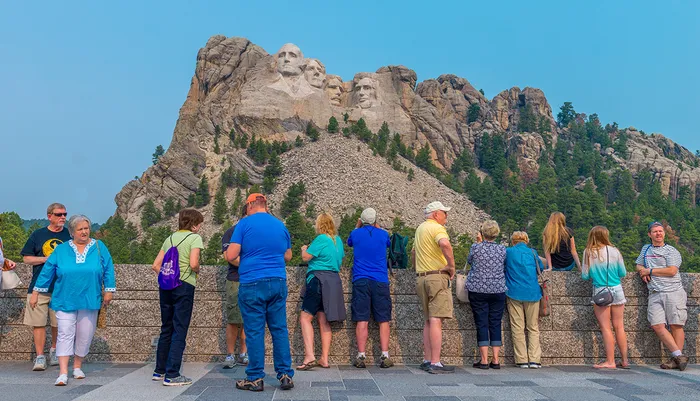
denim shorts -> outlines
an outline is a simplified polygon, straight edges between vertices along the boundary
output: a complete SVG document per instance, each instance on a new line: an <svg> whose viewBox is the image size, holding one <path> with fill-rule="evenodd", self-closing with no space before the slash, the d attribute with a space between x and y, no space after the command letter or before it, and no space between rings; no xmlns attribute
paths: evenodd
<svg viewBox="0 0 700 401"><path fill-rule="evenodd" d="M610 305L624 305L627 301L624 294L623 289L621 285L613 286L608 287L613 295L613 301ZM592 295L594 296L606 287L595 287L594 285ZM591 304L595 304L594 303L591 299Z"/></svg>
<svg viewBox="0 0 700 401"><path fill-rule="evenodd" d="M323 312L323 301L322 297L320 280L314 276L306 285L306 289L302 301L301 310L306 312L314 316L319 312Z"/></svg>

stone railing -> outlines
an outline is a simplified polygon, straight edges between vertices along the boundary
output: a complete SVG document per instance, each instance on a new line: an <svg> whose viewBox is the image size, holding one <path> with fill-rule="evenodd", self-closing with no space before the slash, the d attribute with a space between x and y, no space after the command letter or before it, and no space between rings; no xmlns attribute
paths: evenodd
<svg viewBox="0 0 700 401"><path fill-rule="evenodd" d="M153 340L159 333L160 322L157 283L149 265L118 265L117 270L117 293L108 313L107 328L97 330L88 358L97 361L150 361L154 359L155 348ZM601 338L590 301L591 284L581 280L579 274L571 273L548 273L552 289L552 315L540 320L541 339L544 364L592 364L604 354ZM225 353L224 306L225 267L204 266L199 277L192 320L187 340L185 359L191 361L214 361L222 359ZM411 271L396 271L391 287L394 305L391 332L390 353L397 362L416 363L422 361L422 316L415 291L415 274ZM0 291L0 360L29 360L33 355L31 328L22 325L26 291L31 269L26 265L18 265L17 269L24 284L23 288L10 291ZM625 309L625 326L628 336L630 358L635 363L659 363L663 354L662 347L647 323L646 289L636 275L629 275L623 283L628 303ZM475 327L469 305L455 301L455 318L444 323L443 360L456 364L470 364L477 352ZM348 364L356 352L354 325L350 320L350 291L349 272L345 269L342 273L348 317L346 322L333 324L332 363ZM288 267L288 321L293 354L296 360L303 358L303 343L298 322L299 292L306 268ZM698 320L700 289L696 274L684 274L683 278L688 297L688 316L685 352L691 356L691 364L697 360ZM507 312L503 320L505 362L513 362L513 353ZM367 354L380 355L377 324L371 323ZM272 352L268 333L268 359ZM317 331L317 349L320 342Z"/></svg>

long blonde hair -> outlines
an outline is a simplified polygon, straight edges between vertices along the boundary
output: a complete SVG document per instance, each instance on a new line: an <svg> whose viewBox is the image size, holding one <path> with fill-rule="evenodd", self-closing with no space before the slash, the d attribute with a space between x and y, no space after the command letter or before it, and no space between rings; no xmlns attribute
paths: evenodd
<svg viewBox="0 0 700 401"><path fill-rule="evenodd" d="M613 246L609 238L609 231L606 227L602 226L595 226L589 231L586 247L584 251L584 259L586 268L590 267L590 260L592 252L596 252L598 258L600 259L600 251L603 247L608 246Z"/></svg>
<svg viewBox="0 0 700 401"><path fill-rule="evenodd" d="M558 253L560 250L560 245L562 241L566 241L571 237L566 227L566 218L562 212L553 212L550 216L548 222L545 227L542 235L544 251L550 254Z"/></svg>
<svg viewBox="0 0 700 401"><path fill-rule="evenodd" d="M334 243L336 242L336 238L337 232L335 224L333 219L331 215L324 212L319 215L316 220L315 230L317 234L325 234L331 237Z"/></svg>

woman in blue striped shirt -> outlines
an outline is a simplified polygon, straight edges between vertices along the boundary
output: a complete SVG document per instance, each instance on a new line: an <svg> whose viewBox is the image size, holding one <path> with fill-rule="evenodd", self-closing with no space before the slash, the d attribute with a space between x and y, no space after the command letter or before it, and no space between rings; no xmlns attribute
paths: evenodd
<svg viewBox="0 0 700 401"><path fill-rule="evenodd" d="M583 255L582 276L583 280L591 280L593 284L593 294L595 295L606 287L612 292L613 300L611 304L604 306L594 305L594 312L600 326L606 353L606 361L595 365L594 368L602 369L629 368L627 340L623 322L625 298L620 279L626 275L626 271L621 253L610 241L608 228L601 226L594 226L589 233L587 245ZM615 349L615 341L616 339L623 362L616 366L614 353ZM614 331L614 337L611 328L611 318Z"/></svg>

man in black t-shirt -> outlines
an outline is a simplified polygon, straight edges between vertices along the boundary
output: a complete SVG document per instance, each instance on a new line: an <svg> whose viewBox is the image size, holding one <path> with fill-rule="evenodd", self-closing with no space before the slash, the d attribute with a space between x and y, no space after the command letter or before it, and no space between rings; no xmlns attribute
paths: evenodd
<svg viewBox="0 0 700 401"><path fill-rule="evenodd" d="M245 342L245 334L243 330L243 321L240 309L238 303L239 281L239 274L238 270L239 262L239 258L232 263L228 263L228 269L226 285L226 312L227 324L226 331L227 355L223 366L226 370L232 368L238 365L247 365L248 361L247 350ZM226 231L222 237L222 253L225 254L230 242L235 226L235 225ZM240 353L237 357L235 354L235 345L240 332ZM246 206L244 205L242 213L242 218L246 216Z"/></svg>
<svg viewBox="0 0 700 401"><path fill-rule="evenodd" d="M59 364L55 351L57 336L57 323L54 311L49 309L49 305L55 280L50 285L47 292L40 293L37 305L33 309L29 304L29 299L44 265L56 246L71 239L68 229L64 227L67 215L65 206L59 203L52 203L47 209L48 226L34 231L29 237L21 251L23 262L33 266L32 278L28 290L27 303L25 309L24 324L33 327L33 334L36 353L33 370L42 371L46 369L47 363L44 353L46 338L46 328L47 318L50 322L52 335L52 344L50 350L49 365L54 366Z"/></svg>

